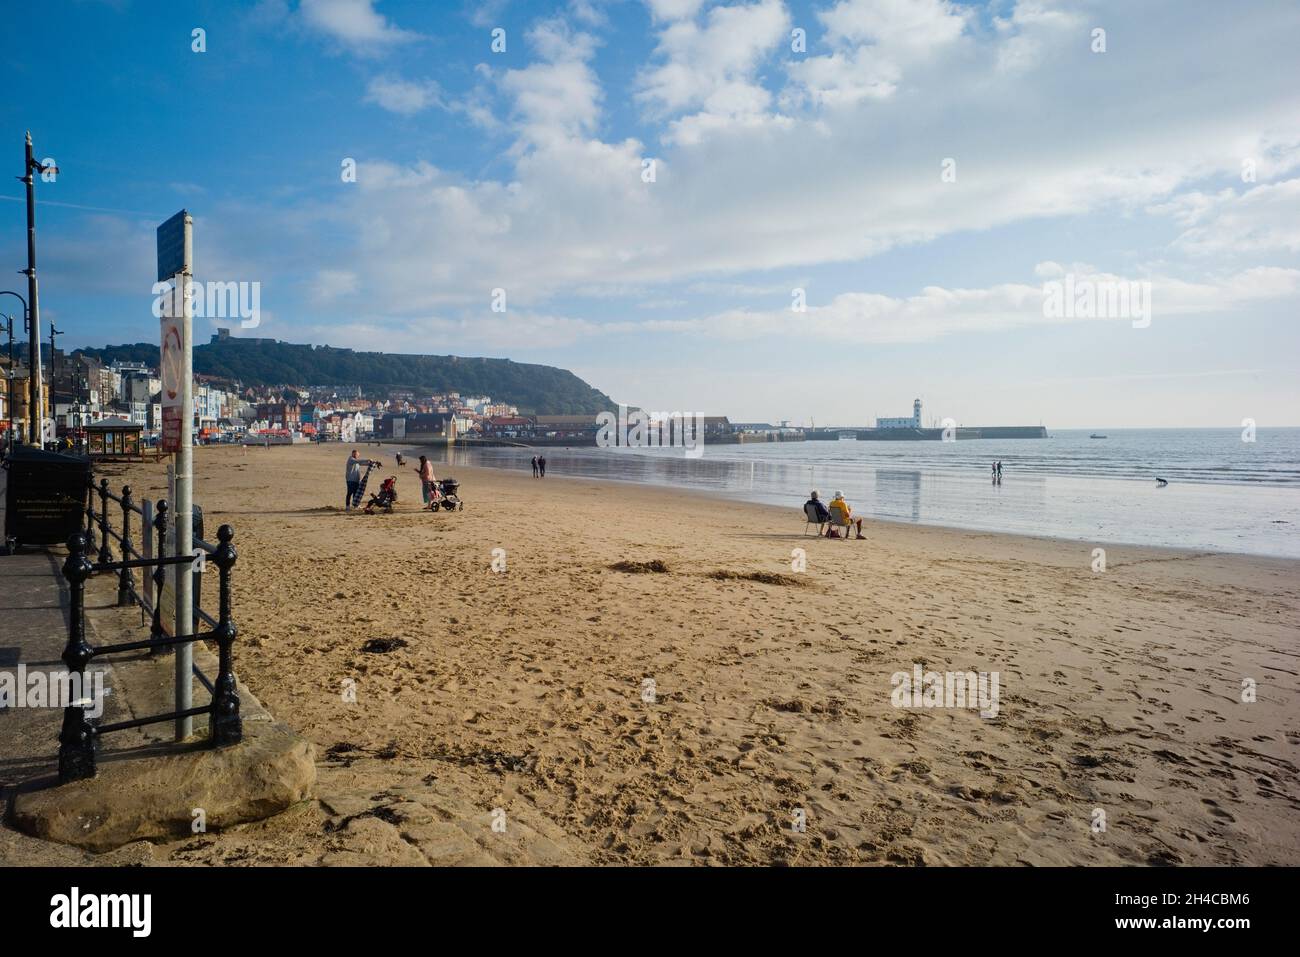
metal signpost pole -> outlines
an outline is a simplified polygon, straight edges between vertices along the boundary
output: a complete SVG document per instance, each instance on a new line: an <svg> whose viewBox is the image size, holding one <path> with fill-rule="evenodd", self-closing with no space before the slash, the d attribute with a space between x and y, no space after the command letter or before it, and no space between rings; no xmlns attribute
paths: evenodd
<svg viewBox="0 0 1300 957"><path fill-rule="evenodd" d="M192 530L193 515L192 500L192 429L193 417L191 273L188 268L176 277L182 291L182 372L180 448L176 456L175 538L177 555L188 555L193 553ZM192 595L193 576L190 565L176 565L176 636L194 634L193 600ZM193 643L188 642L176 645L175 664L175 707L178 712L192 708L192 661ZM175 740L182 741L191 736L193 728L192 716L176 719ZM187 234L191 228L187 219L185 227Z"/></svg>
<svg viewBox="0 0 1300 957"><path fill-rule="evenodd" d="M58 168L52 165L46 166L34 159L31 134L29 130L26 135L24 176L19 178L25 182L28 238L28 267L24 271L28 278L28 297L26 301L29 324L30 375L29 382L30 409L34 410L29 415L29 442L37 447L42 438L42 372L40 350L38 289L36 267L34 172L58 174Z"/></svg>
<svg viewBox="0 0 1300 957"><path fill-rule="evenodd" d="M175 488L172 502L174 555L193 555L192 446L193 406L192 367L192 218L184 209L157 227L158 286L171 281L171 302L162 321L161 361L162 365L164 418L160 449L174 454ZM175 604L174 637L194 634L191 566L176 564L173 568ZM192 642L175 646L175 705L177 712L192 708ZM193 732L192 717L176 719L175 736L178 741L187 739Z"/></svg>

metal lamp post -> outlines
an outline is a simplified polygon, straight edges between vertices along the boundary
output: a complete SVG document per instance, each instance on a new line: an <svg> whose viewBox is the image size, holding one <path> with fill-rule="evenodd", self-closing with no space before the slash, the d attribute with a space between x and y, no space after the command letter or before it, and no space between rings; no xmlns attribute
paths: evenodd
<svg viewBox="0 0 1300 957"><path fill-rule="evenodd" d="M36 261L34 172L58 174L58 168L52 165L47 166L34 159L31 134L29 130L26 135L24 175L18 178L26 184L28 267L23 271L28 277L28 291L27 310L29 321L29 365L30 369L29 388L30 392L29 439L31 445L39 447L41 439L41 393L42 378L40 352L39 309Z"/></svg>

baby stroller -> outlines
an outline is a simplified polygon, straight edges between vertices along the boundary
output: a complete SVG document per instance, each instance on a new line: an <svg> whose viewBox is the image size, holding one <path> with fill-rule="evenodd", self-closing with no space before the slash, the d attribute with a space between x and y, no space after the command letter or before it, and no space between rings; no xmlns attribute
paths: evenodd
<svg viewBox="0 0 1300 957"><path fill-rule="evenodd" d="M392 476L384 480L377 494L372 494L363 511L367 514L374 514L375 508L381 508L387 513L392 513L394 504L398 501L395 485L397 476Z"/></svg>
<svg viewBox="0 0 1300 957"><path fill-rule="evenodd" d="M455 510L463 510L464 506L458 495L459 484L454 478L446 478L438 481L438 489L439 495L432 507L435 511L439 503L444 510L450 511Z"/></svg>

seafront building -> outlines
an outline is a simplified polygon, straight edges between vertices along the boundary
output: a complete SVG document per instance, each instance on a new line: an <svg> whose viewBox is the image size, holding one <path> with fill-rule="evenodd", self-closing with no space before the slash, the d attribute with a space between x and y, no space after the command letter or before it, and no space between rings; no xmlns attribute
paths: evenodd
<svg viewBox="0 0 1300 957"><path fill-rule="evenodd" d="M913 405L913 413L911 417L882 418L877 416L876 423L876 429L918 429L922 427L921 417L922 403L921 398L915 398Z"/></svg>

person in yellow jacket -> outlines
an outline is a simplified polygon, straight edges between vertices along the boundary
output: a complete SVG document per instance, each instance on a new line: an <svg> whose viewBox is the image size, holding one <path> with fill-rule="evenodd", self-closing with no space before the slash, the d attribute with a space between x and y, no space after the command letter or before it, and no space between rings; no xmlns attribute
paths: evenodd
<svg viewBox="0 0 1300 957"><path fill-rule="evenodd" d="M855 517L849 504L845 501L842 491L837 490L828 507L840 514L836 517L847 526L852 526L856 528L856 539L862 539L862 517Z"/></svg>

